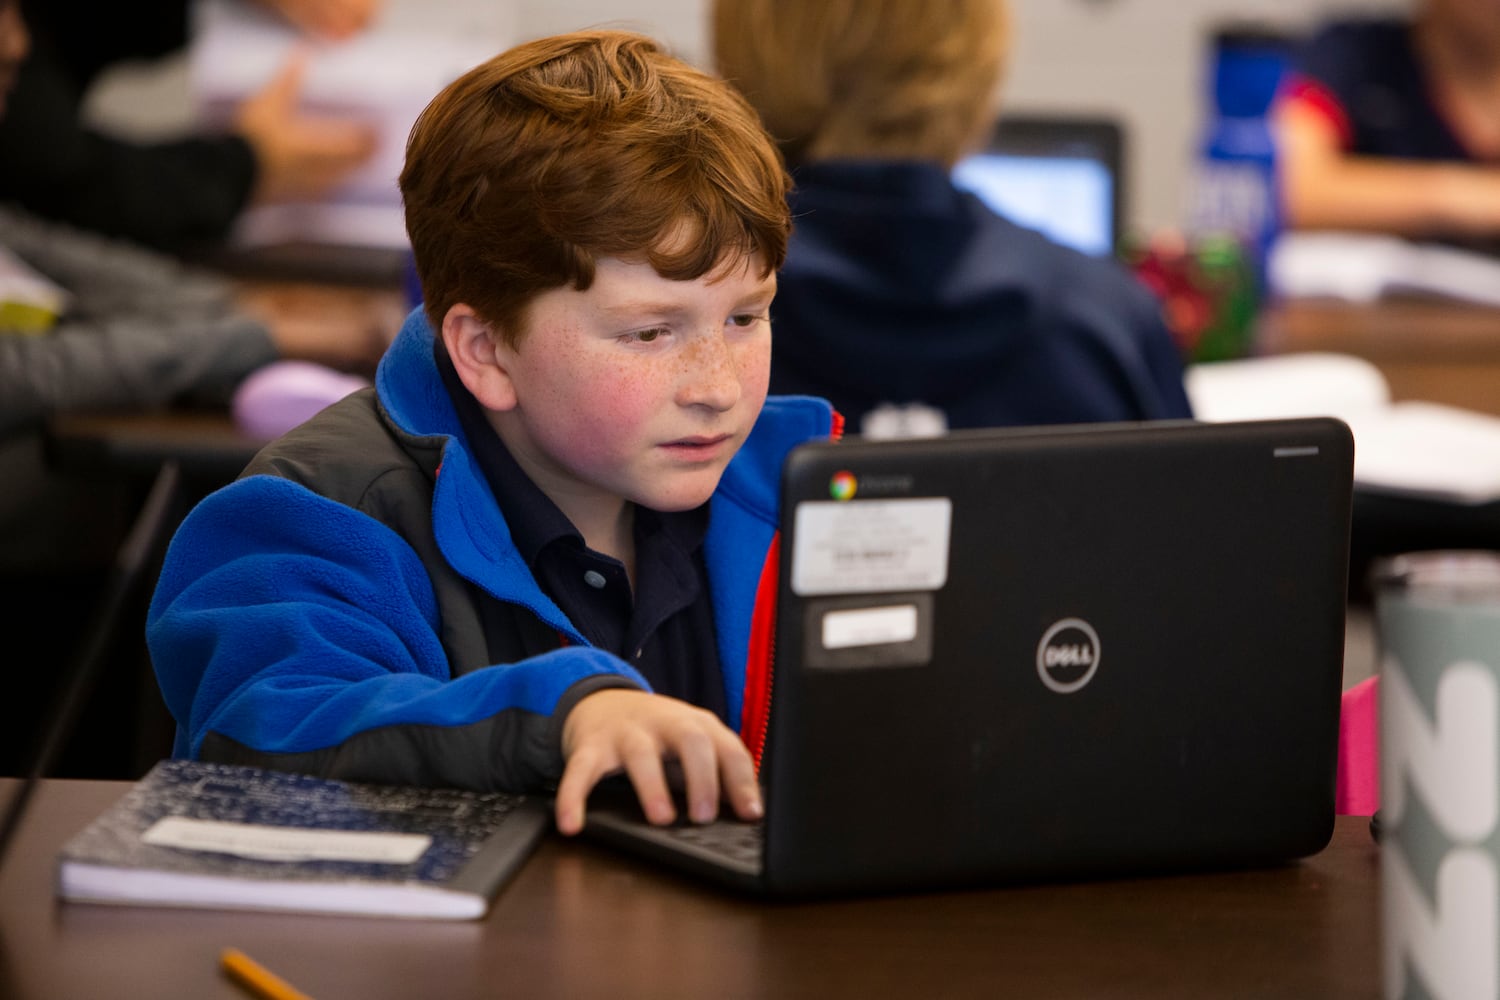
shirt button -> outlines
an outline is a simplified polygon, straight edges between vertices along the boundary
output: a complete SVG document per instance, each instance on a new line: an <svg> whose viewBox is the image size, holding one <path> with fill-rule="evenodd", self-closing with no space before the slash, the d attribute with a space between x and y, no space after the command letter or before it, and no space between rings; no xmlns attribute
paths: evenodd
<svg viewBox="0 0 1500 1000"><path fill-rule="evenodd" d="M595 589L602 589L606 584L606 578L599 572L594 570L590 570L585 573L583 578L585 583L589 586Z"/></svg>

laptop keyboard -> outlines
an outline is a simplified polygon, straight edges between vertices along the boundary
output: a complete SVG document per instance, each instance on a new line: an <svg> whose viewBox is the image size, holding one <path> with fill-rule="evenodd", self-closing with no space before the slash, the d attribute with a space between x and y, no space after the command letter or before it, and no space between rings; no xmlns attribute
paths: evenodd
<svg viewBox="0 0 1500 1000"><path fill-rule="evenodd" d="M686 805L679 794L676 801L678 819L674 823L658 826L648 822L628 781L617 776L599 783L588 804L589 828L606 839L645 849L646 853L669 860L675 858L693 858L714 868L737 872L749 878L761 870L764 839L764 823L739 821L729 812L721 812L719 819L703 824L690 822Z"/></svg>
<svg viewBox="0 0 1500 1000"><path fill-rule="evenodd" d="M699 824L684 820L660 828L664 834L687 845L725 857L744 865L759 865L764 845L764 824L725 819L721 819L705 824Z"/></svg>

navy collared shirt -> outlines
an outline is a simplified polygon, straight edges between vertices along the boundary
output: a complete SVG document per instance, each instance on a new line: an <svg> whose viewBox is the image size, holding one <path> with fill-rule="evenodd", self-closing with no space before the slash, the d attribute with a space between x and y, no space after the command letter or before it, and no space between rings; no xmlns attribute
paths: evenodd
<svg viewBox="0 0 1500 1000"><path fill-rule="evenodd" d="M589 549L577 529L522 469L490 425L481 406L462 384L440 338L433 353L471 450L505 518L515 545L542 588L593 645L621 656L644 675L655 691L709 709L730 726L702 549L709 513L707 504L689 511L664 513L636 505L634 515L636 574L634 594L622 562Z"/></svg>

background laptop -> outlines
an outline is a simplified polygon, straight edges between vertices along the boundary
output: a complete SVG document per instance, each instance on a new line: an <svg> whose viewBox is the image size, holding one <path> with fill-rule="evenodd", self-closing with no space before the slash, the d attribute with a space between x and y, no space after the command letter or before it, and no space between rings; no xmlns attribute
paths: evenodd
<svg viewBox="0 0 1500 1000"><path fill-rule="evenodd" d="M738 863L722 868L703 844L721 826L650 829L630 811L590 803L591 832L747 890L789 894L877 891L1245 866L1280 862L1319 851L1332 833L1353 444L1344 424L1324 418L1249 423L1165 423L961 432L934 439L809 444L789 456L783 486L780 598L771 725L762 775L767 800L762 844Z"/></svg>
<svg viewBox="0 0 1500 1000"><path fill-rule="evenodd" d="M1119 123L1106 118L1008 115L1000 120L985 150L959 161L952 176L957 186L975 192L997 213L1025 227L1035 229L1057 242L1097 257L1112 256L1120 249L1124 216L1124 133Z"/></svg>

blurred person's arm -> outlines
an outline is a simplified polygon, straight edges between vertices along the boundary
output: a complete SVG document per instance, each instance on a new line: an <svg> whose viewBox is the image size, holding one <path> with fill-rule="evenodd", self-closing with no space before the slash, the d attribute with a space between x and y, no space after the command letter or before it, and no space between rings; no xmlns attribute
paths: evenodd
<svg viewBox="0 0 1500 1000"><path fill-rule="evenodd" d="M38 271L72 293L69 325L131 318L171 329L216 326L232 314L266 331L279 357L317 362L359 373L370 373L404 320L407 305L401 291L283 283L236 283L208 270L184 265L173 258L129 244L0 208L0 241Z"/></svg>
<svg viewBox="0 0 1500 1000"><path fill-rule="evenodd" d="M223 241L241 212L255 199L318 198L368 159L375 147L374 131L366 124L298 110L303 60L294 58L264 89L241 105L232 134L197 133L166 141L136 142L87 127L81 114L84 81L71 74L67 58L54 44L41 40L23 66L0 123L0 201L13 201L45 217L172 252Z"/></svg>
<svg viewBox="0 0 1500 1000"><path fill-rule="evenodd" d="M348 37L367 27L380 6L379 0L260 0L263 5L274 10L289 22L305 33L313 36L340 39Z"/></svg>
<svg viewBox="0 0 1500 1000"><path fill-rule="evenodd" d="M1295 97L1280 101L1274 116L1284 219L1289 228L1381 231L1404 236L1453 235L1492 236L1500 232L1500 167L1454 163L1424 162L1351 155L1343 149L1338 129L1324 112Z"/></svg>
<svg viewBox="0 0 1500 1000"><path fill-rule="evenodd" d="M65 410L157 406L181 397L225 400L244 376L277 358L298 358L365 368L389 336L395 318L379 297L362 307L353 300L342 310L328 310L326 300L310 299L300 308L246 308L242 295L226 280L139 248L0 208L0 242L23 261L71 293L69 308L53 332L35 337L0 332L0 431L9 431Z"/></svg>
<svg viewBox="0 0 1500 1000"><path fill-rule="evenodd" d="M225 398L242 377L279 356L266 325L234 309L229 287L212 276L182 267L170 258L11 210L0 209L0 242L21 261L66 290L71 298L55 329L41 336L0 333L0 431L11 431L67 410L156 406L188 394Z"/></svg>
<svg viewBox="0 0 1500 1000"><path fill-rule="evenodd" d="M308 115L297 109L306 67L306 53L296 53L265 88L242 103L236 113L235 128L254 150L257 169L252 199L274 201L316 198L328 192L373 155L376 147L376 130L367 122L327 115Z"/></svg>
<svg viewBox="0 0 1500 1000"><path fill-rule="evenodd" d="M187 394L225 400L241 379L255 369L276 359L276 351L263 325L247 317L232 314L215 321L165 324L128 317L64 323L51 335L37 337L0 334L0 435L40 422L52 414L76 410L155 407Z"/></svg>
<svg viewBox="0 0 1500 1000"><path fill-rule="evenodd" d="M86 127L81 117L82 94L64 67L61 56L39 43L21 69L0 124L0 200L15 202L40 215L108 235L123 236L156 248L179 249L193 243L221 240L249 198L255 178L255 154L246 139L229 135L197 135L172 141L140 145Z"/></svg>

